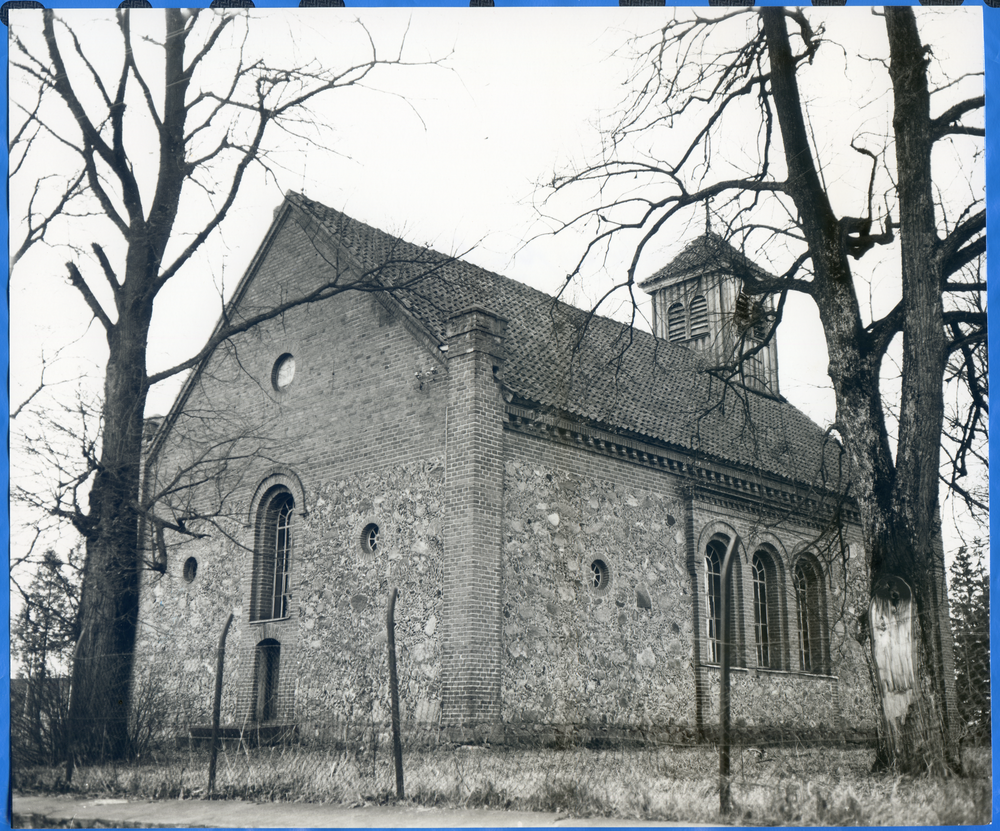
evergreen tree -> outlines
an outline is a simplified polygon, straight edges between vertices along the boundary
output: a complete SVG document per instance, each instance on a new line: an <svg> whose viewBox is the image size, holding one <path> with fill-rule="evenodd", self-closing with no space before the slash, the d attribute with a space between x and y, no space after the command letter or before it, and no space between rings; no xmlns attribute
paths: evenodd
<svg viewBox="0 0 1000 831"><path fill-rule="evenodd" d="M30 759L53 762L63 755L66 739L65 728L68 705L68 671L78 632L79 581L71 568L51 548L44 555L40 566L23 597L24 604L12 625L11 654L21 661L23 682L14 686L18 693L12 696L12 751L24 754Z"/></svg>
<svg viewBox="0 0 1000 831"><path fill-rule="evenodd" d="M990 693L989 600L989 576L985 568L984 543L978 539L970 546L963 546L958 550L950 570L950 592L952 622L955 642L956 683L959 710L967 729L966 740L977 744L989 742L991 727Z"/></svg>

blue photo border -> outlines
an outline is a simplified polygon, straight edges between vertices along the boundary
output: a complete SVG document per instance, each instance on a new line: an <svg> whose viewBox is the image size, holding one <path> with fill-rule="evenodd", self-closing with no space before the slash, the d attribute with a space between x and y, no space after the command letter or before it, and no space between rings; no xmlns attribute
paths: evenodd
<svg viewBox="0 0 1000 831"><path fill-rule="evenodd" d="M1000 160L992 142L1000 142L1000 0L965 0L961 6L983 6L986 74L986 120L987 230L1000 220ZM8 662L0 667L0 737L10 739L10 594L0 592L0 615L9 625L0 630L0 635L7 647ZM344 0L348 6L357 8L380 7L416 8L421 7L455 8L470 6L469 0ZM1000 269L1000 238L987 234L988 310L1000 309L1000 289L992 273ZM574 7L619 6L617 0L495 0L496 6L517 7L534 7L543 6ZM8 562L10 554L9 491L9 441L4 441L0 447L0 467L8 498L0 517ZM0 745L0 781L5 789L3 827L11 827L12 802L9 753ZM9 318L8 291L0 295L0 349L9 368ZM43 0L42 5L49 8L117 8L116 2L87 2L83 0ZM991 313L989 321L989 361L991 367L998 366L1000 328ZM257 8L298 8L297 0L254 0ZM5 31L0 40L4 86L7 87L8 42ZM883 3L855 2L848 0L847 6L919 5L905 0L889 0ZM8 383L0 389L0 412L9 412L9 371ZM991 642L1000 643L998 619L991 616ZM990 435L996 435L994 424L1000 420L1000 415L995 408L990 417ZM9 235L2 237L2 259L9 259ZM4 136L8 130L7 109L6 105L0 111ZM1000 519L990 516L990 535L996 529L1000 536ZM667 0L667 5L710 6L708 2L681 3ZM991 668L991 690L997 690L996 665ZM1000 819L996 794L994 789L993 820ZM997 596L997 583L993 581L991 568L991 595ZM172 4L151 0L153 6L163 8ZM789 4L773 2L757 2L757 6ZM994 747L999 729L993 720ZM994 501L994 488L990 482L990 499ZM7 175L7 160L4 160L4 179ZM192 3L186 5L201 6L207 3Z"/></svg>

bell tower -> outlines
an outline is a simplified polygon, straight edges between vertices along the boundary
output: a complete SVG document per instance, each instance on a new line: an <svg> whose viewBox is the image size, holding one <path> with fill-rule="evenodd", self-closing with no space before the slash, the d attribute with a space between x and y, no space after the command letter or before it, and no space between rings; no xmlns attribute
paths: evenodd
<svg viewBox="0 0 1000 831"><path fill-rule="evenodd" d="M708 231L683 249L673 261L640 284L653 300L653 331L655 336L704 354L709 363L719 365L728 364L757 347L761 347L756 353L744 359L738 375L745 387L773 395L779 395L776 341L773 335L767 340L773 321L770 298L757 298L744 293L741 275L748 273L771 277L716 233Z"/></svg>

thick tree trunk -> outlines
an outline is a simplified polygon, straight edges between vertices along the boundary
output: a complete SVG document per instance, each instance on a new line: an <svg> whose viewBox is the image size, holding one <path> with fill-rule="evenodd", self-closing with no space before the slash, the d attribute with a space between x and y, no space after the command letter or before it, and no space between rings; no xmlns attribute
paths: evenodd
<svg viewBox="0 0 1000 831"><path fill-rule="evenodd" d="M879 639L885 632L870 632L869 645L883 645L872 654L884 720L882 762L904 771L930 770L944 772L955 765L954 676L939 524L938 480L943 404L942 377L946 354L941 293L941 267L936 234L930 159L933 144L924 51L910 7L885 9L893 89L903 294L898 327L884 332L864 329L848 260L847 229L834 214L820 180L808 140L784 10L767 7L760 12L767 40L771 72L771 89L789 169L786 190L795 203L810 251L814 278L811 285L827 341L839 425L852 463L852 491L859 505L875 610L871 621L888 621L896 607L883 589L901 577L912 593L908 641ZM887 343L897 331L903 335L903 371L898 444L893 459L879 386L880 367ZM896 695L902 680L894 671L909 660L915 673L904 695Z"/></svg>
<svg viewBox="0 0 1000 831"><path fill-rule="evenodd" d="M145 361L149 314L142 300L132 306L133 318L121 317L108 337L110 352L106 375L102 441L99 466L90 495L90 508L85 529L87 551L80 605L81 632L73 661L69 721L72 755L79 759L102 757L118 758L128 753L129 688L137 619L139 563L137 514L134 508L139 490L143 413L146 398Z"/></svg>
<svg viewBox="0 0 1000 831"><path fill-rule="evenodd" d="M128 244L123 277L117 284L115 299L117 321L104 318L109 349L105 380L100 458L90 495L88 514L77 523L88 545L80 603L81 632L73 662L70 706L71 756L66 772L71 774L73 757L120 756L128 753L129 690L138 611L139 553L137 504L142 460L142 427L148 387L146 369L147 340L162 258L172 231L187 170L185 164L185 98L191 74L183 69L187 19L180 10L166 9L165 75L157 187L146 219L130 165L115 137L115 159L109 161L123 186L122 198L128 215ZM49 36L51 54L59 54L54 35ZM76 99L67 89L63 98Z"/></svg>

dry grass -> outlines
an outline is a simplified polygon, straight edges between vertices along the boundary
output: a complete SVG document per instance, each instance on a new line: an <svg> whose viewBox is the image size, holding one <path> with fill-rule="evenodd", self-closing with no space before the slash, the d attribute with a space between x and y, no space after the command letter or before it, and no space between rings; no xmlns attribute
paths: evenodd
<svg viewBox="0 0 1000 831"><path fill-rule="evenodd" d="M733 813L725 819L719 815L718 756L710 747L666 747L619 750L513 750L482 748L409 750L404 759L408 803L439 806L558 811L577 817L598 816L704 823L728 822L745 825L948 825L989 823L991 816L991 774L989 750L966 752L966 776L948 779L914 778L871 773L872 755L869 750L787 746L779 748L751 748L734 751L732 786ZM291 747L223 752L219 757L216 796L264 801L308 801L358 805L394 800L394 776L390 757L383 748L344 752ZM72 792L161 799L206 796L207 752L199 750L157 754L131 766L99 765L76 770ZM50 767L16 771L15 786L19 791L58 790L60 772Z"/></svg>

